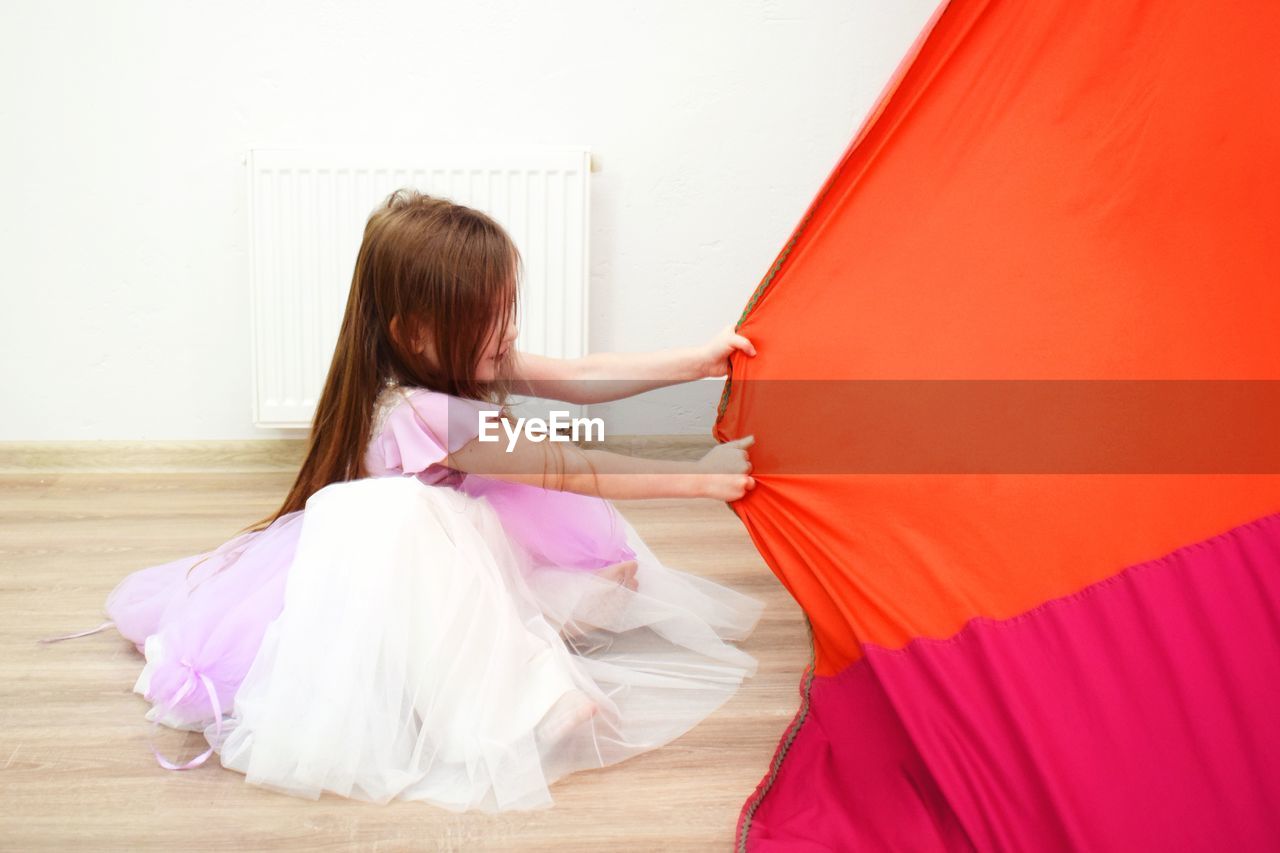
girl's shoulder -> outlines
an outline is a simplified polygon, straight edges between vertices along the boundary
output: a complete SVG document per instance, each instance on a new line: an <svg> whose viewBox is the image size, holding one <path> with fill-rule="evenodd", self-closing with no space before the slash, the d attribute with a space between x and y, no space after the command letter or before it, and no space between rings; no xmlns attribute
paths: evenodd
<svg viewBox="0 0 1280 853"><path fill-rule="evenodd" d="M435 393L428 389L410 386L394 385L388 385L383 388L375 402L371 436L376 437L381 434L391 413L414 398Z"/></svg>
<svg viewBox="0 0 1280 853"><path fill-rule="evenodd" d="M393 386L384 389L378 397L366 457L366 468L375 475L385 471L408 472L424 471L478 436L482 413L496 409L491 403L459 397L427 388L407 386Z"/></svg>

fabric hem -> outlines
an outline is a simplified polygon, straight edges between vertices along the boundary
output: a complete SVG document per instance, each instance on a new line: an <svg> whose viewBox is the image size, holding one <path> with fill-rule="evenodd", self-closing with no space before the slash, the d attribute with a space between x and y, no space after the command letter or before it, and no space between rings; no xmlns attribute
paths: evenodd
<svg viewBox="0 0 1280 853"><path fill-rule="evenodd" d="M735 853L746 853L751 824L755 814L777 778L785 758L808 716L816 655L812 626L806 613L806 625L810 642L810 661L803 676L800 689L801 704L775 750L769 770L745 803L740 813L736 830Z"/></svg>

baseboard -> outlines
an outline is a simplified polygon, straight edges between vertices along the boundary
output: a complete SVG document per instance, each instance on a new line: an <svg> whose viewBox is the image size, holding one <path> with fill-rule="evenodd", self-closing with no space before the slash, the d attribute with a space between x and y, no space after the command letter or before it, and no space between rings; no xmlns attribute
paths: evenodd
<svg viewBox="0 0 1280 853"><path fill-rule="evenodd" d="M252 473L297 472L306 449L306 439L248 439L217 441L86 441L0 442L0 474L63 473ZM710 435L618 435L601 442L580 445L624 454L683 460L697 459L716 443Z"/></svg>

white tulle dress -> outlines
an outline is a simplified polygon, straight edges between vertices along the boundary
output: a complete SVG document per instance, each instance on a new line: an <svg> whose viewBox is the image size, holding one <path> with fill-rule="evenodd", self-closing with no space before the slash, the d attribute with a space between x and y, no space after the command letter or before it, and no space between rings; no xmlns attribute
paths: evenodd
<svg viewBox="0 0 1280 853"><path fill-rule="evenodd" d="M202 731L224 766L267 788L310 798L327 792L380 803L395 799L424 800L453 810L541 808L553 802L549 785L571 772L609 765L670 742L718 709L755 670L756 660L733 644L751 633L763 609L759 600L662 564L609 501L466 475L437 464L476 435L480 404L425 389L390 388L380 400L365 462L374 476L328 486L265 530L242 535L213 551L134 572L108 598L107 613L147 657L135 688L154 704L148 718L179 728ZM636 561L635 591L596 571L626 558Z"/></svg>

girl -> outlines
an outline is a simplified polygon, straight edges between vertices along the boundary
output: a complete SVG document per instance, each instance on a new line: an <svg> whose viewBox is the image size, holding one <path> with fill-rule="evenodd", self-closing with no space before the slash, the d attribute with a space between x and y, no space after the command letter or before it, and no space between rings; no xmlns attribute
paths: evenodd
<svg viewBox="0 0 1280 853"><path fill-rule="evenodd" d="M754 485L744 439L719 445L694 464L641 459L551 442L479 442L480 417L491 410L505 417L511 392L586 404L612 400L672 383L725 374L730 351L754 352L749 341L727 330L703 347L640 355L605 354L564 361L515 352L519 252L503 228L481 212L407 189L394 192L367 222L333 359L317 407L305 461L280 509L213 551L133 572L111 592L105 608L116 627L147 659L134 689L152 702L148 720L204 733L210 748L182 766L157 756L171 770L197 766L216 750L224 766L242 772L250 783L313 798L325 791L367 800L421 799L457 810L527 808L551 804L548 785L571 771L608 765L672 741L720 706L755 669L755 659L728 643L750 635L763 606L753 598L662 565L608 499L703 497L732 502Z"/></svg>

